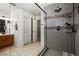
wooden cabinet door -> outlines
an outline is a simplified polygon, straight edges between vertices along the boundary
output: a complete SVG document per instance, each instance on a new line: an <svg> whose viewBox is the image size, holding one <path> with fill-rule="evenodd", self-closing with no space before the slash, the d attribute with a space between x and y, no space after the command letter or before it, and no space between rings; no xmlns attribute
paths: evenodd
<svg viewBox="0 0 79 59"><path fill-rule="evenodd" d="M8 37L9 41L9 44L13 44L14 38L14 36L13 35L9 35Z"/></svg>
<svg viewBox="0 0 79 59"><path fill-rule="evenodd" d="M4 40L4 36L0 36L0 48L4 46L5 45Z"/></svg>
<svg viewBox="0 0 79 59"><path fill-rule="evenodd" d="M12 35L6 35L4 36L0 36L0 48L10 45L12 45L14 40L14 36Z"/></svg>
<svg viewBox="0 0 79 59"><path fill-rule="evenodd" d="M5 46L9 45L9 36L7 34L5 37Z"/></svg>
<svg viewBox="0 0 79 59"><path fill-rule="evenodd" d="M10 45L13 44L13 35L8 35L6 36L5 37L5 41L6 45Z"/></svg>

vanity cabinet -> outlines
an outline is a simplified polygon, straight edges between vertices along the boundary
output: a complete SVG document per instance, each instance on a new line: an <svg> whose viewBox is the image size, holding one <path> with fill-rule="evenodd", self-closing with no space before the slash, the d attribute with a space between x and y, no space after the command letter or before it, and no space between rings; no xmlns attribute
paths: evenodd
<svg viewBox="0 0 79 59"><path fill-rule="evenodd" d="M0 36L0 48L8 46L13 44L14 40L14 35L3 35L5 36Z"/></svg>

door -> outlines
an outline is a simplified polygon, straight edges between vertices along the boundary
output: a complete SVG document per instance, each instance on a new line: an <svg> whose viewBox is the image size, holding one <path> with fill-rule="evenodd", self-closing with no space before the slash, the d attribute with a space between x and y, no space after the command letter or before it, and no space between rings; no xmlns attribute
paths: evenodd
<svg viewBox="0 0 79 59"><path fill-rule="evenodd" d="M33 42L36 41L37 41L37 20L35 19L33 19Z"/></svg>
<svg viewBox="0 0 79 59"><path fill-rule="evenodd" d="M31 32L30 30L31 26L30 25L31 21L30 23L31 19L32 18L24 17L24 43L26 44L30 42L31 42L31 38L29 37L31 37L30 32Z"/></svg>
<svg viewBox="0 0 79 59"><path fill-rule="evenodd" d="M31 42L37 41L37 21L34 17L32 20L31 18Z"/></svg>

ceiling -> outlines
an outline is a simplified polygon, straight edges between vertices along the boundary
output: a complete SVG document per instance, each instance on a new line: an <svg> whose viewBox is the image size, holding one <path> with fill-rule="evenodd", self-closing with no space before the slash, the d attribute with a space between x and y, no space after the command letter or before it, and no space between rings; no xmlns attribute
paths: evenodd
<svg viewBox="0 0 79 59"><path fill-rule="evenodd" d="M34 15L40 15L40 11L42 11L33 3L15 3L17 7L18 7L25 10L26 11L27 11L33 14Z"/></svg>
<svg viewBox="0 0 79 59"><path fill-rule="evenodd" d="M30 13L31 13L36 16L39 15L40 15L41 11L34 3L15 3L16 5L16 7L20 8ZM2 9L8 11L9 11L9 3L0 3L0 9ZM44 7L50 5L52 3L39 3L37 4L41 7Z"/></svg>
<svg viewBox="0 0 79 59"><path fill-rule="evenodd" d="M55 4L53 3L37 3L40 7L44 7L48 6L52 4Z"/></svg>
<svg viewBox="0 0 79 59"><path fill-rule="evenodd" d="M35 4L36 3L15 3L17 7L21 8L31 13L33 13L31 14L38 16L36 15L40 15L41 11ZM42 7L48 6L50 3L38 3L39 6Z"/></svg>
<svg viewBox="0 0 79 59"><path fill-rule="evenodd" d="M9 3L0 3L0 9L7 11L9 11Z"/></svg>

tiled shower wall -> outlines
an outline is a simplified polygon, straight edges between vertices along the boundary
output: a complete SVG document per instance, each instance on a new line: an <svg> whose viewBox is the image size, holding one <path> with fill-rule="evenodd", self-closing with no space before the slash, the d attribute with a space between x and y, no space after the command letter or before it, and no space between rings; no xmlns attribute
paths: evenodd
<svg viewBox="0 0 79 59"><path fill-rule="evenodd" d="M59 31L58 31L55 29L47 29L47 46L48 48L52 48L60 51L66 51L70 52L71 50L71 33L67 33L62 30L62 29ZM68 4L60 3L62 4L58 3L60 4L53 4L46 7L45 8L46 13L47 11L47 16L53 16L65 13L70 12L73 10L73 5L72 4ZM71 17L67 17L57 18L47 19L47 26L64 26L64 23L67 22L71 24L72 24L72 19L73 21L72 15ZM53 11L57 8L57 6L61 7L63 9L59 12L61 13L57 13Z"/></svg>

